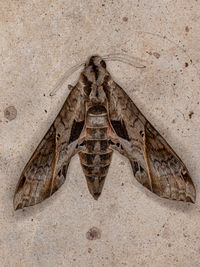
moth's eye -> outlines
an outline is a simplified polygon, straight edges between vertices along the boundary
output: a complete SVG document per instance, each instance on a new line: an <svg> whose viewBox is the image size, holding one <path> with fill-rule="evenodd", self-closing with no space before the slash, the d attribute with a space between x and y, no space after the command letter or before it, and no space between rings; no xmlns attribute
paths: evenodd
<svg viewBox="0 0 200 267"><path fill-rule="evenodd" d="M104 68L106 68L106 64L104 60L101 60L100 65Z"/></svg>

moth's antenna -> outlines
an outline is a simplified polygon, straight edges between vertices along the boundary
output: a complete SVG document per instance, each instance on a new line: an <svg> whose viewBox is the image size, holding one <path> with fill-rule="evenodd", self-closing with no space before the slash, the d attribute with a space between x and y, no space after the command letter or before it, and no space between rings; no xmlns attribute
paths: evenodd
<svg viewBox="0 0 200 267"><path fill-rule="evenodd" d="M143 68L147 67L143 64L144 62L145 61L141 59L136 57L130 56L126 54L122 54L118 53L116 54L111 54L103 56L102 58L107 61L120 61L124 63L128 64L137 68Z"/></svg>
<svg viewBox="0 0 200 267"><path fill-rule="evenodd" d="M68 78L71 75L85 64L85 61L84 63L80 63L74 66L65 72L63 75L56 84L50 94L50 96L54 96L59 88L61 87Z"/></svg>
<svg viewBox="0 0 200 267"><path fill-rule="evenodd" d="M103 56L102 59L106 60L107 61L120 61L124 63L128 64L137 68L143 68L147 67L143 64L144 62L145 61L141 59L136 57L130 56L126 54L122 54L119 53L115 54L111 54ZM58 90L64 83L68 78L72 74L83 66L84 66L85 62L83 62L74 66L65 72L63 75L56 84L50 94L50 96L54 96Z"/></svg>

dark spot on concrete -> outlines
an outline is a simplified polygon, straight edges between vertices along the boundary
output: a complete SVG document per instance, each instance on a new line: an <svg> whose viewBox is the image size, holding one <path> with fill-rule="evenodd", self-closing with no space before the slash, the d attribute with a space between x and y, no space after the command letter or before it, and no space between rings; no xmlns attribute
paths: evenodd
<svg viewBox="0 0 200 267"><path fill-rule="evenodd" d="M153 56L158 59L159 57L160 59L160 54L156 52L153 52Z"/></svg>
<svg viewBox="0 0 200 267"><path fill-rule="evenodd" d="M17 111L15 107L14 106L11 106L7 107L4 111L4 117L10 121L15 119L17 115Z"/></svg>
<svg viewBox="0 0 200 267"><path fill-rule="evenodd" d="M121 186L124 186L124 183L121 183Z"/></svg>
<svg viewBox="0 0 200 267"><path fill-rule="evenodd" d="M187 25L185 28L186 33L187 32L189 32L189 27Z"/></svg>
<svg viewBox="0 0 200 267"><path fill-rule="evenodd" d="M189 65L186 61L185 63L185 67L188 67Z"/></svg>
<svg viewBox="0 0 200 267"><path fill-rule="evenodd" d="M189 115L188 115L190 119L191 119L194 114L194 112L192 111L190 111Z"/></svg>
<svg viewBox="0 0 200 267"><path fill-rule="evenodd" d="M92 251L92 249L90 248L88 248L88 253L91 253Z"/></svg>
<svg viewBox="0 0 200 267"><path fill-rule="evenodd" d="M173 118L172 123L175 123L175 119L174 120Z"/></svg>
<svg viewBox="0 0 200 267"><path fill-rule="evenodd" d="M46 96L44 93L43 96Z"/></svg>
<svg viewBox="0 0 200 267"><path fill-rule="evenodd" d="M46 114L47 112L46 108L45 110L44 110Z"/></svg>
<svg viewBox="0 0 200 267"><path fill-rule="evenodd" d="M170 243L169 242L168 247L171 247L173 245Z"/></svg>
<svg viewBox="0 0 200 267"><path fill-rule="evenodd" d="M128 18L127 17L123 17L123 21L126 22L128 21Z"/></svg>
<svg viewBox="0 0 200 267"><path fill-rule="evenodd" d="M86 234L86 238L89 240L94 240L102 238L101 237L101 233L100 229L96 228L97 227L93 227L90 229L89 230Z"/></svg>

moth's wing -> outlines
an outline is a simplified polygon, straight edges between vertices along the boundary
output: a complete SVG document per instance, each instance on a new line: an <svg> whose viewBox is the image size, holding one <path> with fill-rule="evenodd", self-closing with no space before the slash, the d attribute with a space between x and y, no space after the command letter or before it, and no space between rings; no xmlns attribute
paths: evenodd
<svg viewBox="0 0 200 267"><path fill-rule="evenodd" d="M81 97L79 89L75 86L70 93L57 117L37 148L24 169L22 173L15 192L14 199L14 209L18 209L36 204L51 196L65 181L68 167L71 158L75 153L79 151L80 135L84 126L84 104L83 97Z"/></svg>
<svg viewBox="0 0 200 267"><path fill-rule="evenodd" d="M184 164L181 160L164 139L147 120L120 86L117 85L114 81L110 80L107 85L110 89L106 91L109 105L109 112L110 122L115 133L115 136L111 142L111 146L130 159L135 178L143 185L150 190L161 197L165 198L190 202L195 202L196 194L194 185L190 176Z"/></svg>

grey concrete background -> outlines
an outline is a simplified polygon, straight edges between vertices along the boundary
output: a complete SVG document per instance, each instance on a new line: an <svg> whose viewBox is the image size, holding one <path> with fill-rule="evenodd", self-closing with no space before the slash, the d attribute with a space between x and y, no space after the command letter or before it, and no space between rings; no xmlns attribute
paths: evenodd
<svg viewBox="0 0 200 267"><path fill-rule="evenodd" d="M115 0L99 1L1 0L0 5L0 23L1 70L0 99L0 266L159 266L200 266L200 174L199 154L200 148L200 125L199 121L200 111L199 83L200 45L200 4L199 0L161 1L145 1ZM66 83L53 98L48 96L55 84L66 70L93 54L105 55L111 53L125 53L145 60L147 69L137 69L119 62L108 63L108 68L114 78L126 91L146 116L161 133L184 161L190 172L197 189L197 201L195 205L175 202L159 198L146 190L135 181L128 161L117 153L114 155L102 195L98 201L94 201L88 191L85 179L77 155L71 162L68 174L68 180L57 193L43 203L14 213L12 202L15 187L23 168L60 109L64 100L68 94L67 83L74 84L80 72L71 76ZM98 234L96 240L89 240L90 233L86 234L94 226Z"/></svg>

